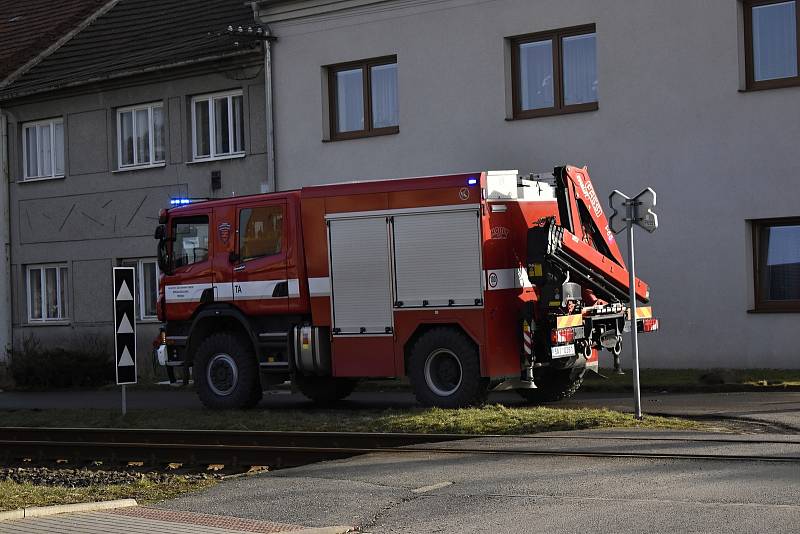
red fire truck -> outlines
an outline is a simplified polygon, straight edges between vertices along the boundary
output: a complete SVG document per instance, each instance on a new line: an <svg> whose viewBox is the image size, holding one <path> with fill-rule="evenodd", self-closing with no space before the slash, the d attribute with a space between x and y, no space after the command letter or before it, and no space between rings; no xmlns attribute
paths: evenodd
<svg viewBox="0 0 800 534"><path fill-rule="evenodd" d="M551 173L522 176L516 171L498 171L305 187L299 190L182 204L161 212L156 234L161 272L158 313L163 324L157 356L161 365L191 367L201 402L212 408L253 407L261 398L263 388L290 380L307 398L328 404L349 395L360 378L408 377L418 400L426 406L457 407L480 403L491 389L514 389L531 402L566 398L578 389L587 370L597 371L599 350L609 349L617 366L623 332L631 327L628 304L628 273L586 168L563 166ZM639 306L635 323L640 332L658 329L648 306ZM636 294L643 304L649 302L649 288L636 279Z"/></svg>

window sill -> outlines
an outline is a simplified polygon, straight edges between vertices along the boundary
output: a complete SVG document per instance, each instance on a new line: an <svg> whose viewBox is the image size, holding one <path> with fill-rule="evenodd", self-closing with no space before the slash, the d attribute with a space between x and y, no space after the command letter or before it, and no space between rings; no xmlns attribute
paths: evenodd
<svg viewBox="0 0 800 534"><path fill-rule="evenodd" d="M147 318L142 318L137 320L137 323L142 324L155 324L160 323L159 319L156 317L149 317Z"/></svg>
<svg viewBox="0 0 800 534"><path fill-rule="evenodd" d="M739 89L739 93L745 93L776 89L800 86L800 77L793 77L757 82L748 82L747 87L743 89Z"/></svg>
<svg viewBox="0 0 800 534"><path fill-rule="evenodd" d="M244 153L240 153L222 156L218 156L200 159L195 159L191 161L187 161L185 165L192 165L225 160L238 159L246 157L246 153L242 152Z"/></svg>
<svg viewBox="0 0 800 534"><path fill-rule="evenodd" d="M377 130L367 131L352 132L344 134L338 134L335 136L328 139L323 139L322 142L325 143L335 142L383 136L399 134L399 126L394 127L382 128Z"/></svg>
<svg viewBox="0 0 800 534"><path fill-rule="evenodd" d="M746 310L748 314L771 314L800 313L800 306L786 306L788 307L764 308L758 308Z"/></svg>
<svg viewBox="0 0 800 534"><path fill-rule="evenodd" d="M72 323L68 320L57 320L35 321L29 321L23 325L29 327L59 326L68 326Z"/></svg>
<svg viewBox="0 0 800 534"><path fill-rule="evenodd" d="M599 105L596 101L592 103L581 104L559 109L555 109L551 108L547 109L523 111L515 112L514 116L510 118L506 118L506 121L513 121L552 116L565 115L577 113L590 112L599 110Z"/></svg>
<svg viewBox="0 0 800 534"><path fill-rule="evenodd" d="M152 169L162 168L166 167L165 161L160 163L144 165L140 165L123 167L110 171L114 174L118 173L134 171Z"/></svg>
<svg viewBox="0 0 800 534"><path fill-rule="evenodd" d="M60 180L65 178L64 174L59 175L43 177L29 178L24 178L16 182L18 183L22 183L37 182L53 180Z"/></svg>

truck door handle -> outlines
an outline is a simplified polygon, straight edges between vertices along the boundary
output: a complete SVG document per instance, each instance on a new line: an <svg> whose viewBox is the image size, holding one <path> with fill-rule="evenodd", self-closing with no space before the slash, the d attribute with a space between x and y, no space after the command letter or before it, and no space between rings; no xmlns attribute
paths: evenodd
<svg viewBox="0 0 800 534"><path fill-rule="evenodd" d="M236 266L233 270L235 272L240 272L245 270L246 269L246 265L244 264Z"/></svg>

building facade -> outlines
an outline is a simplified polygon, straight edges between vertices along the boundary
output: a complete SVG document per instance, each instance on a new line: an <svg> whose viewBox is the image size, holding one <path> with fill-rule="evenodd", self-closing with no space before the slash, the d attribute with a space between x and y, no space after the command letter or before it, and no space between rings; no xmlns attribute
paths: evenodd
<svg viewBox="0 0 800 534"><path fill-rule="evenodd" d="M632 195L649 185L657 191L660 227L654 235L638 234L637 273L651 284L654 308L662 319L662 331L642 341L643 367L800 367L800 354L794 333L800 309L800 211L798 204L800 165L795 157L800 139L800 95L797 47L798 6L795 1L768 1L552 0L264 0L256 2L257 16L276 39L272 55L278 188L288 189L316 183L502 169L543 172L563 163L588 166L602 198L616 188Z"/></svg>
<svg viewBox="0 0 800 534"><path fill-rule="evenodd" d="M0 92L0 107L7 135L5 163L9 178L10 240L13 343L18 347L31 334L44 344L78 348L92 336L110 341L113 333L112 267L136 267L137 341L141 370L149 367L152 343L158 332L156 309L159 276L153 235L159 212L177 198L212 198L262 192L266 166L264 75L260 43L243 47L229 37L216 35L230 23L253 23L252 9L240 2L216 2L216 9L201 14L205 2L130 0L120 2ZM189 25L162 37L152 37L163 24L173 22Z"/></svg>

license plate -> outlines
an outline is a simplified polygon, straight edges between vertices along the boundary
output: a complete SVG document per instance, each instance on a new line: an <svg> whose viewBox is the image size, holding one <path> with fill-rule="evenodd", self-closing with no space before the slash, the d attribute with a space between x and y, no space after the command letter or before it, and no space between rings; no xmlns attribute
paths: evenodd
<svg viewBox="0 0 800 534"><path fill-rule="evenodd" d="M575 356L575 348L574 344L568 344L570 345L556 346L551 348L551 354L552 358L559 358Z"/></svg>

